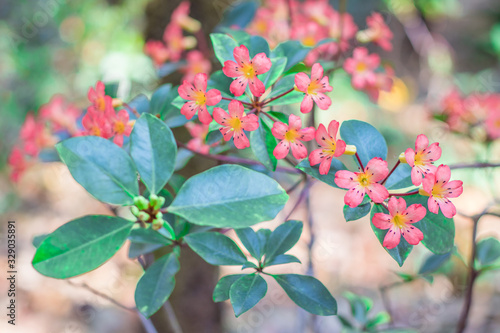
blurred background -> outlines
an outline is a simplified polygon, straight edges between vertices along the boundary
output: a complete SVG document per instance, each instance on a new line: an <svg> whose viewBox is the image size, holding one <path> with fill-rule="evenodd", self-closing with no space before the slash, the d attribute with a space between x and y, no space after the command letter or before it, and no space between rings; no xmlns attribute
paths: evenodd
<svg viewBox="0 0 500 333"><path fill-rule="evenodd" d="M159 81L153 63L143 52L145 40L160 38L172 12L180 1L154 0L91 0L83 2L59 0L20 1L0 0L0 191L1 237L0 268L6 272L6 220L16 220L18 259L17 301L18 313L16 326L7 325L5 317L0 323L0 332L97 332L146 332L137 313L120 307L90 291L90 287L128 307L134 307L134 287L142 272L140 265L127 258L127 245L111 260L97 270L68 282L44 277L31 268L31 260L35 251L32 242L34 236L50 232L70 220L86 214L110 214L109 210L85 192L61 163L39 163L31 167L18 183L10 183L7 159L27 112L35 112L55 94L61 94L78 107L85 108L88 88L98 80L120 84L119 96L126 101L141 93L148 95L162 82L180 80L173 76ZM350 0L345 2L357 25L364 28L366 15L379 10L394 33L393 51L379 54L393 66L397 77L393 91L381 95L377 104L371 103L365 94L352 89L349 77L340 70L333 75L332 108L319 114L318 122L353 119L368 121L383 133L389 145L389 164L394 163L401 152L412 146L417 135L423 133L443 148L442 163L453 164L464 162L500 160L500 146L497 141L486 145L473 138L454 134L442 123L429 116L429 110L438 105L444 91L455 85L465 92L500 92L500 2L493 0L396 0L376 1ZM397 327L423 332L453 332L462 306L466 267L455 256L435 273L432 285L424 279L380 289L402 280L395 272L414 275L430 252L422 246L417 246L401 269L382 248L370 228L368 218L346 223L342 215L344 193L317 181L310 195L311 213L302 204L293 212L292 219L314 218L314 230L305 230L302 238L292 252L304 263L277 267L278 272L304 273L310 264L316 276L327 286L339 303L339 314L351 319L349 304L343 294L348 291L374 299L374 312L389 311ZM274 282L269 280L268 294L255 308L236 319L229 304L213 304L211 294L218 277L235 271L228 268L219 271L195 258L186 258L178 287L172 298L172 305L185 332L306 332L312 319L317 332L340 332L341 324L337 317L313 318L297 308ZM478 214L498 195L500 169L454 170L451 178L464 180L464 194L453 202L464 215ZM497 270L480 277L476 285L468 332L500 332L500 277ZM193 0L190 15L201 22L206 36L222 18L222 13L233 2L229 0ZM457 214L455 240L459 253L465 257L469 255L472 221ZM486 216L480 223L478 237L500 236L499 219ZM256 226L274 229L294 206L297 197L292 194L289 204L275 220ZM196 169L209 167L206 161L195 157L186 167ZM0 304L6 304L7 281L3 277L0 281ZM339 0L330 3L339 10ZM312 234L315 241L310 251Z"/></svg>

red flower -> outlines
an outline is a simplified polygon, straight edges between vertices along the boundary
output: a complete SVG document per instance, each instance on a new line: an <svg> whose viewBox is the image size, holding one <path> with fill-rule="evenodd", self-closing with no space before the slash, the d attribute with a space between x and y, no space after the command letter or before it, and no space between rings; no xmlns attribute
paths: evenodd
<svg viewBox="0 0 500 333"><path fill-rule="evenodd" d="M263 53L258 53L251 61L250 58L248 49L243 45L235 48L233 54L236 62L229 60L224 63L223 71L226 76L236 78L230 85L230 91L236 96L240 96L244 93L248 83L250 83L250 90L254 96L259 97L265 92L265 85L257 77L257 75L263 74L270 70L272 64L269 58Z"/></svg>
<svg viewBox="0 0 500 333"><path fill-rule="evenodd" d="M281 122L275 122L272 129L272 133L277 139L281 140L275 148L272 154L278 159L286 158L291 146L292 154L295 158L300 159L306 158L308 153L306 148L301 141L309 141L313 139L315 131L314 127L308 127L301 130L302 123L301 118L292 114L289 117L289 126Z"/></svg>
<svg viewBox="0 0 500 333"><path fill-rule="evenodd" d="M11 168L10 178L13 182L17 182L25 171L32 163L27 160L26 156L22 150L18 147L14 147L9 156L8 160L8 164Z"/></svg>
<svg viewBox="0 0 500 333"><path fill-rule="evenodd" d="M427 193L422 193L430 196L428 200L428 209L433 213L438 214L440 208L445 217L452 218L456 213L456 209L452 202L448 199L457 197L461 195L463 191L463 181L455 180L450 182L451 172L449 167L445 165L440 165L437 169L435 173L428 173L422 182L423 190Z"/></svg>
<svg viewBox="0 0 500 333"><path fill-rule="evenodd" d="M322 148L313 150L309 156L309 161L311 165L320 164L319 170L320 174L325 175L329 172L332 160L332 158L341 156L346 151L346 143L341 139L336 140L339 124L336 120L332 120L328 127L328 132L323 124L320 124L315 134L315 138L317 142Z"/></svg>
<svg viewBox="0 0 500 333"><path fill-rule="evenodd" d="M20 130L20 137L23 142L23 149L25 153L31 156L37 156L42 148L52 147L56 143L56 139L50 132L46 127L44 122L39 122L34 118L33 114L29 113L26 117L25 121Z"/></svg>
<svg viewBox="0 0 500 333"><path fill-rule="evenodd" d="M207 75L203 73L195 74L194 81L194 85L186 81L178 88L178 92L181 97L188 100L181 108L181 112L187 119L191 119L197 111L200 122L208 124L213 120L207 109L207 105L212 106L220 102L222 97L220 92L216 89L212 89L207 92Z"/></svg>
<svg viewBox="0 0 500 333"><path fill-rule="evenodd" d="M366 193L375 203L382 203L389 195L388 190L378 182L384 179L388 174L387 162L377 157L369 161L363 172L353 172L345 170L341 170L336 172L334 180L338 187L349 189L346 194L344 200L345 204L352 208L357 207L362 201Z"/></svg>
<svg viewBox="0 0 500 333"><path fill-rule="evenodd" d="M253 114L245 115L242 103L236 100L232 100L228 106L228 113L222 109L217 107L215 108L213 113L215 121L222 126L220 129L225 141L229 141L233 137L235 146L239 149L243 149L250 146L249 140L243 130L252 131L257 129L259 125L259 121L257 116Z"/></svg>
<svg viewBox="0 0 500 333"><path fill-rule="evenodd" d="M313 100L317 104L320 109L325 110L331 105L331 99L324 94L324 92L332 91L332 88L329 84L329 80L327 76L323 76L323 68L319 63L315 63L312 67L311 75L311 79L303 72L295 74L295 84L298 90L305 93L305 97L301 103L300 110L303 113L307 113L311 111L313 107Z"/></svg>
<svg viewBox="0 0 500 333"><path fill-rule="evenodd" d="M161 41L149 40L151 41L147 41L144 47L144 53L150 57L151 57L153 61L156 66L160 66L168 61L170 54L169 50L165 44Z"/></svg>
<svg viewBox="0 0 500 333"><path fill-rule="evenodd" d="M105 85L100 81L99 80L96 84L95 90L93 87L90 87L88 93L88 97L89 101L93 104L93 106L96 110L101 112L105 112L108 107L108 106L112 106L112 97L110 96L105 95Z"/></svg>
<svg viewBox="0 0 500 333"><path fill-rule="evenodd" d="M92 106L88 108L86 115L82 119L82 125L84 129L83 135L90 135L102 137L107 139L112 137L112 129L107 117L110 113L115 111L113 110L109 110L105 113L100 112ZM112 106L107 107L112 109Z"/></svg>
<svg viewBox="0 0 500 333"><path fill-rule="evenodd" d="M437 168L437 167L432 164L441 157L441 149L438 142L434 143L429 146L428 138L423 134L417 136L415 146L415 150L408 148L404 153L406 161L411 168L412 166L411 177L413 185L417 186L422 183L422 177L430 173L435 173Z"/></svg>
<svg viewBox="0 0 500 333"><path fill-rule="evenodd" d="M401 234L405 238L408 243L412 245L417 245L424 237L423 233L417 228L411 225L421 220L426 216L426 208L419 204L413 204L406 208L406 201L402 198L390 197L388 204L389 214L379 213L375 213L372 220L373 225L377 228L382 230L389 229L383 241L383 246L389 249L395 248L400 242Z"/></svg>
<svg viewBox="0 0 500 333"><path fill-rule="evenodd" d="M124 136L130 136L133 126L133 122L129 122L129 114L125 109L121 109L116 114L113 109L112 114L109 114L108 118L111 126L112 132L113 137L114 135L113 142L121 147L123 146Z"/></svg>

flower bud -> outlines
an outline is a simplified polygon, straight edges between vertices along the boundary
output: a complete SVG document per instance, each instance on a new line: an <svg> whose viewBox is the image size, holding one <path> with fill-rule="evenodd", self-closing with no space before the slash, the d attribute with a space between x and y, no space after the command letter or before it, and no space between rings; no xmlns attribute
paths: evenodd
<svg viewBox="0 0 500 333"><path fill-rule="evenodd" d="M161 229L163 225L163 221L161 220L154 220L152 224L152 228L153 230L157 230Z"/></svg>
<svg viewBox="0 0 500 333"><path fill-rule="evenodd" d="M155 215L155 219L162 219L163 215L161 212L159 212Z"/></svg>
<svg viewBox="0 0 500 333"><path fill-rule="evenodd" d="M188 16L183 16L178 22L181 27L185 30L189 32L194 33L200 30L201 28L201 23L197 20Z"/></svg>
<svg viewBox="0 0 500 333"><path fill-rule="evenodd" d="M158 201L158 196L154 194L151 194L149 197L149 204L151 207L155 207Z"/></svg>
<svg viewBox="0 0 500 333"><path fill-rule="evenodd" d="M152 205L154 210L158 210L161 209L161 208L165 202L165 198L161 197L160 198L159 196L157 201L153 206L153 203L150 204Z"/></svg>
<svg viewBox="0 0 500 333"><path fill-rule="evenodd" d="M191 36L186 36L188 37L184 37L182 41L182 45L184 49L192 49L197 45L197 41L195 37Z"/></svg>
<svg viewBox="0 0 500 333"><path fill-rule="evenodd" d="M131 206L131 208L130 208L132 213L134 216L138 216L138 215L140 212L139 208L135 206Z"/></svg>
<svg viewBox="0 0 500 333"><path fill-rule="evenodd" d="M135 207L136 205L139 210L144 210L148 208L149 206L149 201L145 198L142 196L138 196L134 198L134 201Z"/></svg>
<svg viewBox="0 0 500 333"><path fill-rule="evenodd" d="M142 220L143 221L148 221L150 219L150 215L147 213L143 211L140 211L138 215L137 214L138 219Z"/></svg>
<svg viewBox="0 0 500 333"><path fill-rule="evenodd" d="M399 161L402 163L407 163L406 159L405 154L406 153L402 152L399 157Z"/></svg>
<svg viewBox="0 0 500 333"><path fill-rule="evenodd" d="M120 107L123 105L123 101L122 100L117 98L113 98L112 100L112 104L113 108Z"/></svg>
<svg viewBox="0 0 500 333"><path fill-rule="evenodd" d="M347 155L355 155L357 151L356 146L352 145L346 145L346 148L344 154Z"/></svg>

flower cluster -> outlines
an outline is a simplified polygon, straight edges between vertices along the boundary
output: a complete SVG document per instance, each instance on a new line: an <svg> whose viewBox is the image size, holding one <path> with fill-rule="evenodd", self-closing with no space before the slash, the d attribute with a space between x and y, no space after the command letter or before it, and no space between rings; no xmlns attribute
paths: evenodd
<svg viewBox="0 0 500 333"><path fill-rule="evenodd" d="M441 101L440 112L435 114L436 118L446 122L451 131L469 136L480 141L491 141L500 138L500 94L492 93L473 93L467 96L463 96L455 87L445 95Z"/></svg>
<svg viewBox="0 0 500 333"><path fill-rule="evenodd" d="M438 143L429 144L427 137L422 134L417 137L415 149L409 148L401 155L397 165L389 172L387 161L377 157L370 160L364 168L360 162L361 171L353 172L346 170L337 171L335 175L335 182L337 186L348 190L344 198L345 204L352 208L356 207L361 204L366 194L374 203L383 205L388 209L390 214L376 213L372 221L375 226L380 229L389 229L382 245L390 249L396 247L399 243L401 234L409 244L417 245L424 237L421 231L411 224L422 220L426 215L426 209L422 205L416 204L411 205L407 208L403 196L412 195L423 195L429 197L427 202L428 210L434 214L438 214L440 209L445 217L452 218L456 213L456 209L450 199L460 196L463 190L462 181L456 180L450 181L451 175L450 168L446 165L435 166L434 163L441 157L441 149ZM422 187L411 192L405 193L390 193L384 184L400 162L407 163L412 168L411 175L412 183L416 186L422 185ZM388 207L384 204L388 198Z"/></svg>
<svg viewBox="0 0 500 333"><path fill-rule="evenodd" d="M182 79L193 83L195 74L211 71L211 62L198 50L191 50L198 44L197 39L193 36L184 36L183 32L192 33L199 33L201 28L201 23L189 16L190 8L190 1L182 1L176 9L172 13L170 22L166 27L164 31L162 40L151 40L147 41L144 47L144 51L153 61L156 66L159 67L168 62L179 62L182 58L184 52L187 52L185 56L186 60L186 64L180 67L180 71L185 74Z"/></svg>

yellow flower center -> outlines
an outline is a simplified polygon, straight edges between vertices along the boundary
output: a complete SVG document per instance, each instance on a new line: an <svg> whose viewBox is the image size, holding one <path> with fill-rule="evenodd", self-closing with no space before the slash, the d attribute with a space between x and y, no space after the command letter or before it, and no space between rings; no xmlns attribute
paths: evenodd
<svg viewBox="0 0 500 333"><path fill-rule="evenodd" d="M442 183L435 183L433 187L431 192L432 196L436 197L437 198L443 198L445 193L446 193L446 189L444 187L443 189Z"/></svg>
<svg viewBox="0 0 500 333"><path fill-rule="evenodd" d="M92 127L91 131L91 135L97 136L101 136L101 131L99 127L95 126L93 127Z"/></svg>
<svg viewBox="0 0 500 333"><path fill-rule="evenodd" d="M311 81L309 85L308 86L307 90L307 94L313 94L315 95L317 90L322 86L318 80L314 80L316 81Z"/></svg>
<svg viewBox="0 0 500 333"><path fill-rule="evenodd" d="M299 135L296 130L292 129L290 130L288 130L285 134L285 140L289 141L290 142L294 142L295 140Z"/></svg>
<svg viewBox="0 0 500 333"><path fill-rule="evenodd" d="M198 105L202 105L206 104L206 97L205 93L201 91L198 91L194 93L194 100L197 104Z"/></svg>
<svg viewBox="0 0 500 333"><path fill-rule="evenodd" d="M306 46L310 47L315 46L316 42L315 38L312 36L308 36L302 39L302 43Z"/></svg>
<svg viewBox="0 0 500 333"><path fill-rule="evenodd" d="M494 127L496 128L500 128L500 119L497 119L494 123Z"/></svg>
<svg viewBox="0 0 500 333"><path fill-rule="evenodd" d="M361 186L366 187L371 184L370 177L371 176L366 174L366 173L362 173L358 175L358 182L359 182Z"/></svg>
<svg viewBox="0 0 500 333"><path fill-rule="evenodd" d="M367 68L366 64L363 62L359 62L356 66L356 71L361 72L366 70Z"/></svg>
<svg viewBox="0 0 500 333"><path fill-rule="evenodd" d="M241 126L241 120L237 117L229 119L229 123L230 127L235 131L241 131L242 127Z"/></svg>
<svg viewBox="0 0 500 333"><path fill-rule="evenodd" d="M419 153L415 154L414 160L414 164L419 166L423 166L424 164L423 159L422 152L417 152Z"/></svg>
<svg viewBox="0 0 500 333"><path fill-rule="evenodd" d="M254 78L256 74L252 64L248 63L242 66L242 70L243 74L247 79Z"/></svg>
<svg viewBox="0 0 500 333"><path fill-rule="evenodd" d="M392 219L393 224L400 229L405 227L406 225L406 221L405 217L398 213Z"/></svg>
<svg viewBox="0 0 500 333"><path fill-rule="evenodd" d="M326 154L334 154L336 149L336 145L335 141L332 141L326 140L327 147L324 147L322 150L323 153Z"/></svg>
<svg viewBox="0 0 500 333"><path fill-rule="evenodd" d="M115 133L118 134L123 134L123 133L125 130L125 124L123 122L119 121L115 123L113 127Z"/></svg>
<svg viewBox="0 0 500 333"><path fill-rule="evenodd" d="M96 102L98 110L103 111L105 111L105 108L106 106L104 97L98 97Z"/></svg>

